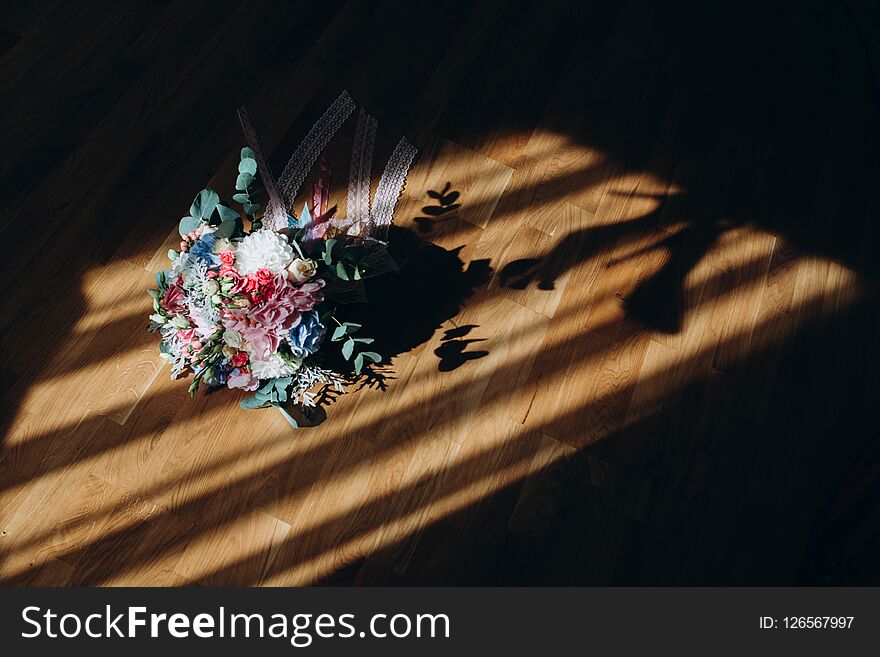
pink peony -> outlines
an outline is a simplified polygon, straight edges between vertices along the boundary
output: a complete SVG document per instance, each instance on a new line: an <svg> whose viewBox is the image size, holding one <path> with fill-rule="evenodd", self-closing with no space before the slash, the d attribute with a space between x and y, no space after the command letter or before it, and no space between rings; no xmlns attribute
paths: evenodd
<svg viewBox="0 0 880 657"><path fill-rule="evenodd" d="M323 301L323 290L325 283L322 279L316 278L310 282L299 285L292 285L293 289L293 301L298 310L302 312L310 311L317 305Z"/></svg>
<svg viewBox="0 0 880 657"><path fill-rule="evenodd" d="M236 388L251 391L256 390L259 386L259 380L253 377L250 371L245 368L233 371L227 379L227 386L230 388Z"/></svg>

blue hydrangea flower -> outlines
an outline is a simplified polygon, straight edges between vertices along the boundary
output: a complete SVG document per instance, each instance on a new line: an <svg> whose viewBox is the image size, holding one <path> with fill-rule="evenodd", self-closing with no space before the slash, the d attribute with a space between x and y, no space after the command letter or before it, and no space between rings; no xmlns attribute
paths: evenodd
<svg viewBox="0 0 880 657"><path fill-rule="evenodd" d="M221 262L219 256L213 253L214 246L217 241L217 237L212 233L206 233L195 242L190 249L190 257L194 257L205 261L208 266L219 266Z"/></svg>
<svg viewBox="0 0 880 657"><path fill-rule="evenodd" d="M317 352L326 333L326 329L320 320L320 316L318 312L313 310L302 314L300 323L291 330L290 335L291 350L294 356L298 358L304 358Z"/></svg>

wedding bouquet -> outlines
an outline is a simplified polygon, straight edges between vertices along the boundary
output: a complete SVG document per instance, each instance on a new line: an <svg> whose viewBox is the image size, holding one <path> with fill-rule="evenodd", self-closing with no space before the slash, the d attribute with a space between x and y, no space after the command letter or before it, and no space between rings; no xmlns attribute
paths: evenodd
<svg viewBox="0 0 880 657"><path fill-rule="evenodd" d="M348 217L337 217L336 208L328 208L330 177L329 157L320 157L334 133L355 107L347 93L343 93L312 129L277 181L268 168L245 110L238 111L249 145L241 150L233 203L224 203L213 189L203 189L179 224L180 246L168 253L171 268L156 274L156 288L149 290L153 305L149 329L161 333L160 351L175 377L192 373L191 395L201 386L237 388L255 393L241 401L242 408L277 407L294 426L298 426L289 406L298 405L302 411L315 405L316 390L325 385L342 392L346 373L327 367L327 350L335 345L356 374L383 358L369 347L374 339L360 334L361 325L336 318L341 305L365 299L363 279L397 270L381 239L387 230L406 175L416 151L404 138L397 146L380 181L374 201L370 204L370 162L377 123L361 109L356 132L348 194ZM299 187L320 156L319 172L311 194L297 217L291 209ZM259 202L262 195L268 195L266 210Z"/></svg>

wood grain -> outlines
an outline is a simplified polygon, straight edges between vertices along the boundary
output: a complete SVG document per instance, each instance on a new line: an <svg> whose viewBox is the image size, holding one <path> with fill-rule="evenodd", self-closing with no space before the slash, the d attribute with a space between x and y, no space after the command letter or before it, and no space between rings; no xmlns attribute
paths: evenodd
<svg viewBox="0 0 880 657"><path fill-rule="evenodd" d="M792 3L777 12L700 8L698 15L650 2L440 2L427 9L400 2L189 2L19 6L0 16L0 65L4 158L0 161L3 311L0 315L0 583L18 585L780 584L877 582L876 403L878 388L876 194L878 180L875 77L841 8ZM373 187L398 136L405 132L422 150L398 206L392 246L409 256L398 280L378 285L386 328L397 346L383 368L386 388L363 384L329 404L326 423L294 432L276 412L242 412L232 391L188 399L183 382L171 381L146 326L147 287L177 240L176 223L202 185L230 193L241 138L233 109L246 103L274 163L284 161L315 117L345 86L381 120ZM344 210L351 125L333 142L336 171L331 198Z"/></svg>

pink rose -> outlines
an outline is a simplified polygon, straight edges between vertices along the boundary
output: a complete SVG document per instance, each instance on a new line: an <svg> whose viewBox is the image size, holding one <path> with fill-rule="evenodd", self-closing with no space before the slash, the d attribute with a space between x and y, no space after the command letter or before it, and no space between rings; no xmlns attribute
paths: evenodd
<svg viewBox="0 0 880 657"><path fill-rule="evenodd" d="M274 280L275 276L271 271L265 268L261 268L256 271L252 276L255 280L259 286L267 286L271 284Z"/></svg>

